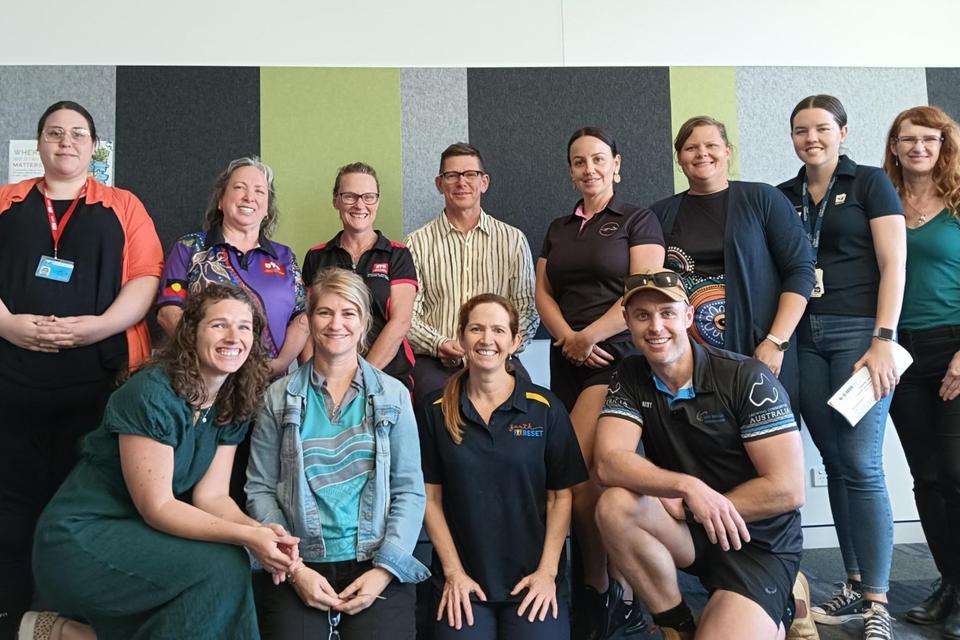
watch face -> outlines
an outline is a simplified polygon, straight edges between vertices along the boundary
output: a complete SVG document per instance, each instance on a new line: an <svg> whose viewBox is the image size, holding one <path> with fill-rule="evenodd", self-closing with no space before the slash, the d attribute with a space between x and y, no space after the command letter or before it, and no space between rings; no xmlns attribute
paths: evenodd
<svg viewBox="0 0 960 640"><path fill-rule="evenodd" d="M778 346L779 350L782 351L786 351L788 350L790 345L789 341L782 341Z"/></svg>

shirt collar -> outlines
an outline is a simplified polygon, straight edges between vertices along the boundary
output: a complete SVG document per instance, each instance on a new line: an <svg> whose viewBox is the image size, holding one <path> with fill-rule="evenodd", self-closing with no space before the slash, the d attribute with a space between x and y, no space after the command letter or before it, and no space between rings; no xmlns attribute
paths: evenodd
<svg viewBox="0 0 960 640"><path fill-rule="evenodd" d="M627 209L623 200L615 191L613 196L604 209L594 215L595 217L605 212L609 212L619 216L623 216L627 213ZM577 215L577 211L582 209L584 201L580 199L573 208L571 215L567 218L566 222L583 221L585 217Z"/></svg>
<svg viewBox="0 0 960 640"><path fill-rule="evenodd" d="M482 209L481 209L479 221L475 228L481 230L486 235L490 235L491 231L491 227L490 216ZM439 222L443 231L447 234L454 232L459 232L450 222L443 210L439 217Z"/></svg>
<svg viewBox="0 0 960 640"><path fill-rule="evenodd" d="M211 226L205 236L204 248L208 249L220 244L231 246L229 242L224 238L222 224L218 223ZM258 240L259 246L255 249L259 249L268 254L275 259L279 259L278 253L273 243L261 232Z"/></svg>
<svg viewBox="0 0 960 640"><path fill-rule="evenodd" d="M504 408L515 409L527 414L530 401L526 395L531 389L531 382L527 381L523 376L519 376L514 373L515 387L509 398L497 410ZM477 422L478 425L483 425L471 404L467 395L467 381L470 373L465 373L461 380L460 403L461 411L464 416L470 416L471 421Z"/></svg>
<svg viewBox="0 0 960 640"><path fill-rule="evenodd" d="M651 374L655 387L667 397L668 406L672 406L676 401L693 399L696 395L692 380L682 387L674 394L664 382L655 374Z"/></svg>
<svg viewBox="0 0 960 640"><path fill-rule="evenodd" d="M379 230L375 230L377 239L371 249L382 251L388 251L392 248L389 240ZM324 245L326 249L332 247L342 248L341 239L344 232L341 230L329 241Z"/></svg>
<svg viewBox="0 0 960 640"><path fill-rule="evenodd" d="M312 366L310 366L310 384L318 394L325 384L325 377ZM363 374L362 367L358 366L350 385L359 392L359 391L363 389Z"/></svg>
<svg viewBox="0 0 960 640"><path fill-rule="evenodd" d="M312 358L286 377L286 390L289 394L300 397L306 397L308 388L312 382L311 372L314 370ZM375 369L362 357L358 357L362 388L367 396L375 396L382 393L382 385L378 376L382 375Z"/></svg>
<svg viewBox="0 0 960 640"><path fill-rule="evenodd" d="M844 153L839 156L838 164L834 174L835 176L856 177L857 164ZM802 196L803 183L806 176L806 167L802 165L796 176L792 179L786 182L784 185L798 196Z"/></svg>
<svg viewBox="0 0 960 640"><path fill-rule="evenodd" d="M702 393L716 392L716 385L713 378L709 355L705 347L688 337L691 347L694 363L692 397ZM653 372L646 359L641 358L641 365L646 374L650 376L658 390L665 390L666 386Z"/></svg>

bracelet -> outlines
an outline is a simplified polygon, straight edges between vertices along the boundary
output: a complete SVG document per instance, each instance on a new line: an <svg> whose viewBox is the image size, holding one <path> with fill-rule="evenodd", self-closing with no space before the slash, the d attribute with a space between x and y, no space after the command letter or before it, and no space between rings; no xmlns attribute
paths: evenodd
<svg viewBox="0 0 960 640"><path fill-rule="evenodd" d="M298 566L291 572L287 574L287 580L291 585L295 584L295 577L296 573L303 569L305 566L301 561Z"/></svg>

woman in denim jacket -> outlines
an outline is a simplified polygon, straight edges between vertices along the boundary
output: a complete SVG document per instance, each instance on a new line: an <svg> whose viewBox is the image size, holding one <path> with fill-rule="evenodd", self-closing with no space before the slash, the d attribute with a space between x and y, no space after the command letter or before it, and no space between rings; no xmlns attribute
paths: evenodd
<svg viewBox="0 0 960 640"><path fill-rule="evenodd" d="M309 291L308 316L315 357L269 388L252 437L246 489L249 513L259 521L280 523L300 539L299 554L302 560L294 565L285 584L272 585L265 574L259 576L261 598L261 634L267 639L297 640L309 637L326 637L338 628L343 640L379 637L414 638L414 584L427 578L430 572L411 556L424 516L425 500L417 430L408 392L402 384L367 363L360 355L371 320L369 291L360 277L343 269L331 268L320 271Z"/></svg>

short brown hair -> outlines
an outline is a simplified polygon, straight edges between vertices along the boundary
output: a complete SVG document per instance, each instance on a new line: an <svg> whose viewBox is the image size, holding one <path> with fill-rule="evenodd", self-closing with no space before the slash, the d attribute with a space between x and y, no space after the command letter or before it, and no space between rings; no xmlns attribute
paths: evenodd
<svg viewBox="0 0 960 640"><path fill-rule="evenodd" d="M683 123L678 131L674 141L674 150L678 154L687 140L693 132L696 127L705 126L712 126L717 128L720 135L727 147L732 148L727 133L724 123L710 116L704 115L691 117Z"/></svg>
<svg viewBox="0 0 960 640"><path fill-rule="evenodd" d="M457 142L448 146L441 154L439 172L443 172L444 163L447 158L459 156L471 156L477 158L480 166L480 171L485 171L485 167L482 155L476 147L466 142Z"/></svg>
<svg viewBox="0 0 960 640"><path fill-rule="evenodd" d="M336 176L333 188L333 196L335 197L339 194L341 178L346 175L353 174L362 174L372 176L375 182L378 193L380 190L380 186L377 174L373 167L363 162L358 161L340 167Z"/></svg>

